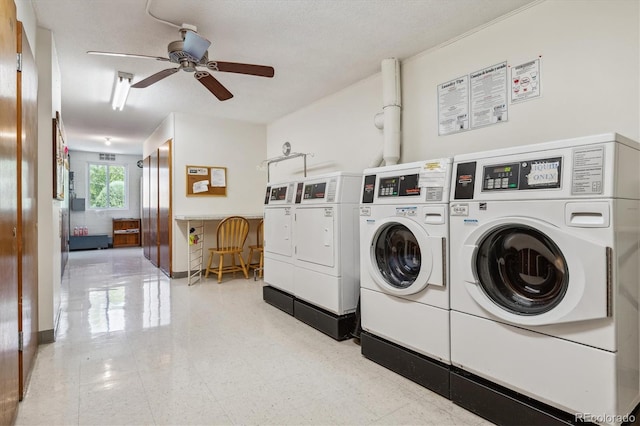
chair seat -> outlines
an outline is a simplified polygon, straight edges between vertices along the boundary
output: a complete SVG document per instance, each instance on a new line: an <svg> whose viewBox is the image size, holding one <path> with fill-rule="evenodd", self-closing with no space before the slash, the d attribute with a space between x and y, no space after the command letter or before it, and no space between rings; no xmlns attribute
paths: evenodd
<svg viewBox="0 0 640 426"><path fill-rule="evenodd" d="M221 221L216 230L217 248L209 248L209 257L205 272L205 278L209 277L209 273L213 273L217 275L219 284L221 282L223 273L228 272L242 272L245 278L248 278L248 270L242 257L244 246L249 229L249 223L247 219L239 216L230 216ZM231 265L224 266L224 255L231 255ZM213 266L214 257L218 256L218 266ZM240 264L236 264L236 258Z"/></svg>

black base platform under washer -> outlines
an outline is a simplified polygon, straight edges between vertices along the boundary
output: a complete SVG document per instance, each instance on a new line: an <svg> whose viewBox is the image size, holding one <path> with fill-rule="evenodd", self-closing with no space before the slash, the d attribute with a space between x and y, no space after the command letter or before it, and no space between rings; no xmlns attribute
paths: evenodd
<svg viewBox="0 0 640 426"><path fill-rule="evenodd" d="M535 425L546 426L559 425L592 424L578 421L572 415L486 380L460 369L453 367L451 371L451 400L456 404L498 425L510 426L521 425Z"/></svg>
<svg viewBox="0 0 640 426"><path fill-rule="evenodd" d="M285 292L270 286L263 286L263 300L268 303L285 312L291 315L294 315L294 296L291 295Z"/></svg>
<svg viewBox="0 0 640 426"><path fill-rule="evenodd" d="M294 303L294 316L301 321L339 341L350 338L355 326L355 313L348 314L339 316L303 301L295 298Z"/></svg>
<svg viewBox="0 0 640 426"><path fill-rule="evenodd" d="M371 360L419 384L424 387L433 391L447 398L450 398L450 369L448 365L442 363L395 344L365 331L362 331L360 338L362 355Z"/></svg>

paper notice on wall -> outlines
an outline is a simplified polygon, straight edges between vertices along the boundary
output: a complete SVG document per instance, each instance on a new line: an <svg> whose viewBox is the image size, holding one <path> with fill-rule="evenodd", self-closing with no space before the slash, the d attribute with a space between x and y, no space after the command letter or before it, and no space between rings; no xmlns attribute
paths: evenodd
<svg viewBox="0 0 640 426"><path fill-rule="evenodd" d="M511 102L515 103L540 97L541 93L541 89L540 58L534 60L511 68Z"/></svg>
<svg viewBox="0 0 640 426"><path fill-rule="evenodd" d="M193 194L198 193L207 192L208 190L208 180L204 180L202 181L198 181L193 183Z"/></svg>
<svg viewBox="0 0 640 426"><path fill-rule="evenodd" d="M226 185L226 181L225 170L223 169L211 169L211 186L214 187L225 187Z"/></svg>
<svg viewBox="0 0 640 426"><path fill-rule="evenodd" d="M475 128L499 123L508 121L507 90L507 63L503 62L477 71L470 74L470 104L471 128Z"/></svg>
<svg viewBox="0 0 640 426"><path fill-rule="evenodd" d="M187 171L188 176L189 175L197 175L206 176L208 175L208 171L206 167L189 167Z"/></svg>
<svg viewBox="0 0 640 426"><path fill-rule="evenodd" d="M469 80L467 75L453 80L443 83L438 86L438 107L439 129L439 135L445 135L460 132L469 129Z"/></svg>

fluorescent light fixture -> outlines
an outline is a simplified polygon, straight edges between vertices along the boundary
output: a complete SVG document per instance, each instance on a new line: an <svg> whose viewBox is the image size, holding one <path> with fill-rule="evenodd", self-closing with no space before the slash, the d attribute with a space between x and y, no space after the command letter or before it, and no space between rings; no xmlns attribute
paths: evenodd
<svg viewBox="0 0 640 426"><path fill-rule="evenodd" d="M112 104L112 108L115 110L123 110L125 104L127 99L133 76L132 74L118 71L118 77L116 80L113 93Z"/></svg>

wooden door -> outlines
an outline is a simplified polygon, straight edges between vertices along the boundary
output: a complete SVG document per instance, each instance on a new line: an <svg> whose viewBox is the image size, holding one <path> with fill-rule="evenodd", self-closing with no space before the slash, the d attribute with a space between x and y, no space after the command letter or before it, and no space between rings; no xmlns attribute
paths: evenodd
<svg viewBox="0 0 640 426"><path fill-rule="evenodd" d="M158 246L159 242L158 237L158 192L159 188L158 171L158 152L157 150L150 154L150 160L149 195L149 259L154 266L159 266L159 251Z"/></svg>
<svg viewBox="0 0 640 426"><path fill-rule="evenodd" d="M158 150L158 216L159 261L159 267L166 275L171 276L171 248L172 222L171 198L172 194L171 187L171 139L162 145Z"/></svg>
<svg viewBox="0 0 640 426"><path fill-rule="evenodd" d="M20 400L24 397L29 376L31 372L37 349L38 315L37 233L36 229L37 221L37 113L37 71L34 58L25 33L19 21L17 34L18 50L22 57L22 69L17 75L18 93L18 134L23 136L18 139L17 160L18 191L20 195L17 206L18 212L18 298L19 332L22 333L23 346L19 354L19 390Z"/></svg>
<svg viewBox="0 0 640 426"><path fill-rule="evenodd" d="M15 4L13 0L0 0L0 74L2 95L0 97L0 166L0 424L11 424L16 417L19 393L18 318L17 204L17 91L16 62L17 30Z"/></svg>
<svg viewBox="0 0 640 426"><path fill-rule="evenodd" d="M146 259L150 259L150 234L149 236L150 228L150 199L149 201L150 193L150 157L146 157L144 160L143 173L143 179L142 202L143 209L142 218L142 239L143 253Z"/></svg>

